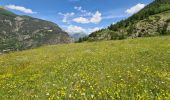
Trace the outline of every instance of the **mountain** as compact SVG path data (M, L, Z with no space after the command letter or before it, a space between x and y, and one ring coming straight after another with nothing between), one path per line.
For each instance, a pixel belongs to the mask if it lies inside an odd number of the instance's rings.
M19 50L23 50L33 48L44 45L58 44L61 43L67 43L71 42L71 40L68 34L61 29L60 27L55 24L51 22L27 16L20 16L13 13L3 8L0 8L0 52L6 52Z
M132 16L125 20L123 20L115 24L110 25L108 28L104 29L94 32L87 37L89 38L85 37L84 39L81 40L89 41L108 40L114 40L130 38L145 37L152 36L165 35L170 34L170 0L156 0L150 4L140 11Z
M83 33L76 33L74 34L70 34L70 36L74 39L72 40L77 41L81 38L83 38L87 36L87 34Z

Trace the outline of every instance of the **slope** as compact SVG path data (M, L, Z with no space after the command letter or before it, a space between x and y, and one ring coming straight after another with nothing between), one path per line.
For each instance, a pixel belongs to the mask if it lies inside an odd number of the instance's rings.
M13 13L4 9L5 8L0 8L0 52L6 52L19 50L23 50L33 48L44 45L53 44L64 43L68 43L70 42L70 38L68 34L61 29L60 27L55 24L51 22L27 16L20 16Z
M84 39L85 40L91 41L104 40L109 40L124 39L128 38L145 37L152 36L165 35L170 34L170 0L156 0L137 13L125 20L123 20L117 23L118 24L110 25L108 28L100 30L89 35L89 37Z
M170 36L163 36L161 37L144 38L134 39L130 39L119 41L113 41L99 42L61 45L51 46L42 47L37 49L29 50L2 55L0 57L0 99L4 100L9 99L38 99L43 100L50 99L90 99L103 100L107 99L126 100L134 100L138 99L147 100L158 99L163 100L169 100L170 98L170 40Z

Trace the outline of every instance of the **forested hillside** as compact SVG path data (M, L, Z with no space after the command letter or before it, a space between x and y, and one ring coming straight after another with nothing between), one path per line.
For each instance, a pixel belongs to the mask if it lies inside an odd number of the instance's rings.
M105 40L109 40L124 39L129 38L144 37L161 35L165 35L170 34L170 0L156 0L137 13L125 20L123 20L115 24L110 25L108 28L97 31L89 35L89 37L82 38L81 37L80 42L83 41L89 40L87 41Z

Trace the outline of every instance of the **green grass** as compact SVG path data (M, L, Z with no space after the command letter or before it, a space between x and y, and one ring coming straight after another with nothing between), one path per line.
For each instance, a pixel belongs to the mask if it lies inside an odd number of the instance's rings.
M142 38L116 41L95 42L91 43L69 44L43 47L36 49L2 55L0 57L0 99L3 100L9 99L13 100L28 99L43 99L47 100L58 99L75 99L102 100L106 99L125 100L170 100L170 36L166 36L162 37Z

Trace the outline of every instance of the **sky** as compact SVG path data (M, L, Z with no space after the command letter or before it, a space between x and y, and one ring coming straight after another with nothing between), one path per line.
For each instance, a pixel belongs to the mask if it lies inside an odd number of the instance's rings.
M2 6L11 11L19 15L26 15L46 20L51 21L55 23L61 27L62 29L70 34L81 33L89 34L94 31L99 30L99 29L108 27L111 24L115 24L115 23L132 15L140 10L153 1L154 0L0 0L0 6Z

